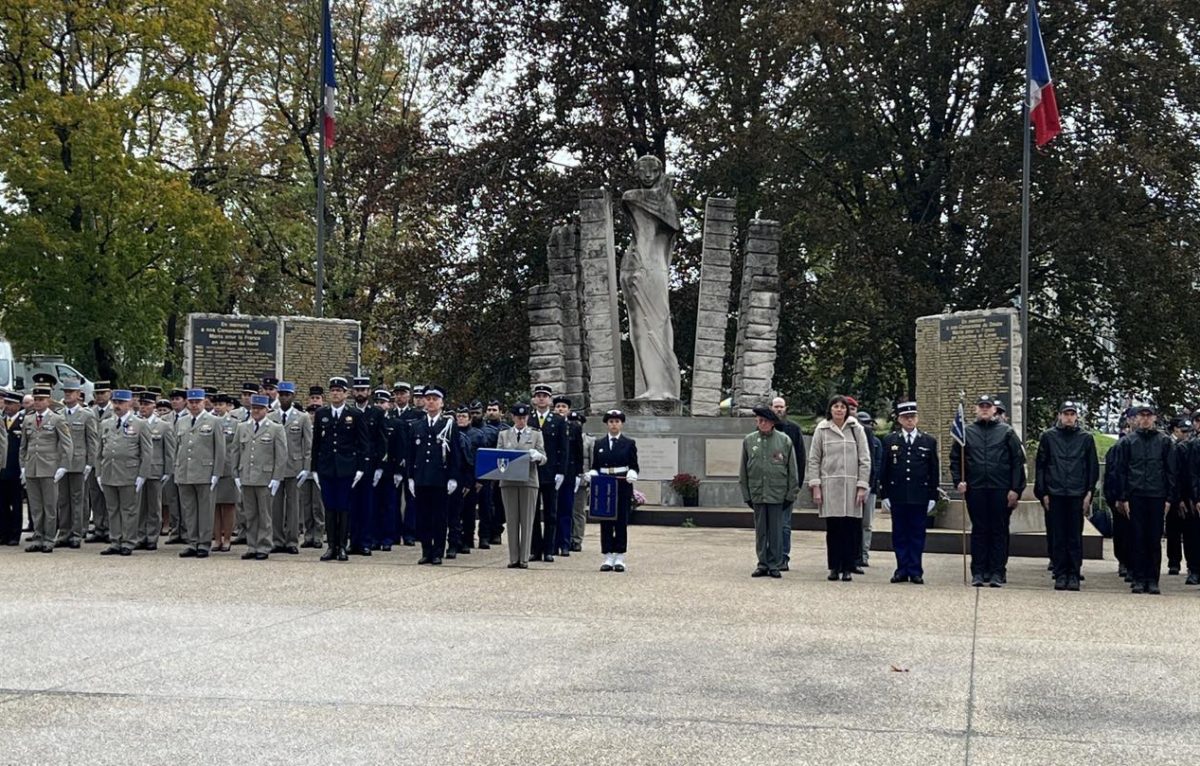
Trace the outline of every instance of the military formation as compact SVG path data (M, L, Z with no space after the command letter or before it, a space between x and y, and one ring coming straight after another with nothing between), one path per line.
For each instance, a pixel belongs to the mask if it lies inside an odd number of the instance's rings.
M601 572L626 572L627 530L639 468L636 442L622 433L626 417L619 409L604 413L605 435L584 434L585 417L547 386L535 386L528 401L506 408L499 400L447 408L444 388L396 382L390 389L374 388L369 377L333 378L300 401L295 383L274 377L243 383L238 397L207 387L163 391L143 385L114 390L105 380L94 383L95 401L84 403L78 381L62 381L63 401L51 399L52 376L39 375L29 395L0 391L0 545L21 545L23 506L28 504L27 553L102 543L101 556L126 556L175 544L181 558L203 558L244 544L242 559L255 561L322 548L321 561L343 561L401 547L419 547L418 564L432 566L507 541L510 569L581 552L588 515L587 488L599 476L616 477L615 512L600 521ZM872 515L877 504L890 514L896 563L890 582L923 584L926 521L940 497L938 439L920 429L916 402L897 405L892 432L878 439L874 419L849 396L835 396L807 442L781 398L754 410L756 429L744 439L739 479L744 501L753 510L758 563L752 576L777 578L790 569L792 509L806 483L826 525L828 580L849 581L869 566ZM1081 590L1083 527L1100 494L1112 512L1112 536L1120 573L1134 594L1159 594L1165 534L1168 577L1186 573L1186 585L1200 585L1200 439L1188 412L1169 419L1164 430L1152 405L1138 405L1125 412L1120 440L1109 452L1102 482L1095 438L1080 425L1078 403L1068 401L1038 441L1032 493L1045 512L1048 567L1055 590ZM970 584L998 588L1007 583L1011 515L1027 489L1025 449L996 398L984 395L951 447L949 473L970 519ZM525 475L478 480L475 463L480 449L527 452L532 469Z

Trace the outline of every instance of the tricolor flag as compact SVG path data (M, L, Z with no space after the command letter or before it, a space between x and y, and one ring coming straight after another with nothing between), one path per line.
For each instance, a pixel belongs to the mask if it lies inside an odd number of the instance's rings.
M323 29L322 34L323 40L322 91L323 102L322 113L325 144L327 148L332 148L334 144L335 132L335 106L336 84L334 68L334 49L331 28L331 17L330 0L323 0Z
M952 439L961 446L965 446L966 435L965 432L965 422L963 401L962 403L961 397L955 417L950 428Z
M1031 4L1030 13L1030 40L1031 48L1030 69L1028 73L1029 103L1029 114L1035 129L1035 143L1040 147L1052 140L1061 130L1060 120L1047 58L1040 30L1036 0L1028 0Z

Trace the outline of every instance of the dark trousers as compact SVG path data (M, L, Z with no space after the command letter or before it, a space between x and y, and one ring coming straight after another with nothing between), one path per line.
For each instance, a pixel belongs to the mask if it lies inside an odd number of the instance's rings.
M1081 571L1082 561L1083 497L1050 496L1049 503L1047 532L1052 541L1051 560L1055 577L1078 576Z
M926 541L926 503L918 503L906 504L893 502L891 505L893 545L897 561L896 575L911 577L923 577L922 557Z
M367 472L352 491L352 499L350 511L350 539L352 548L370 548L374 541L373 524L375 487L371 486L372 472Z
M22 522L22 488L19 478L13 479L0 479L0 544L15 540L19 541L21 536Z
M492 504L492 525L490 530L491 538L499 542L505 530L506 520L506 512L502 492L497 481L491 482L492 488L490 493Z
M348 526L349 511L352 500L352 476L339 477L324 475L321 479L321 494L326 513L326 532L328 548L344 548L349 533Z
M494 482L489 480L480 482L482 487L476 494L477 501L479 536L480 542L485 542L500 534L503 525L496 518L496 506L494 497L500 493Z
M1132 533L1131 520L1115 509L1115 502L1111 502L1113 526L1112 537L1115 557L1120 565L1129 569L1132 565L1132 553L1131 549Z
M971 539L971 571L973 575L982 575L986 577L1003 574L1006 565L1010 512L1007 506L1007 489L967 489L966 504L972 524Z
M423 556L430 558L442 558L445 553L447 533L447 513L448 497L444 485L430 486L417 485L416 489L415 502L416 506L417 538L421 545Z
M853 571L861 555L862 537L862 519L857 517L829 517L825 519L826 525L826 540L828 569L840 573L849 573Z
M553 481L540 483L538 507L535 512L533 529L531 537L531 556L535 558L542 555L552 555L556 552L554 548L557 532L557 504L558 492L555 488Z
M605 554L624 554L627 550L627 530L630 513L632 496L632 487L626 483L622 482L623 486L618 487L617 516L612 520L601 521L600 526L601 552Z
M452 550L469 549L474 538L474 499L473 484L464 481L448 499L448 547Z
M1162 540L1164 528L1164 509L1165 499L1134 496L1129 499L1132 533L1132 558L1131 573L1135 582L1150 583L1157 583L1160 578L1162 558Z
M1200 572L1200 516L1189 510L1186 504L1181 503L1171 509L1165 520L1165 532L1167 540L1167 560L1169 569L1180 569L1183 562L1186 561L1188 573Z
M417 519L415 498L413 494L408 491L406 479L402 484L397 497L397 507L400 512L400 533L405 541L415 541L417 534Z
M564 478L563 484L557 494L557 505L555 554L561 551L569 551L572 533L575 496L575 478L569 475Z
M1166 540L1167 565L1170 569L1179 569L1183 560L1183 518L1181 504L1174 504L1165 518L1164 525Z
M391 546L398 541L399 522L398 491L390 474L385 473L379 484L374 488L374 521L373 525L374 543Z
M462 496L460 517L461 521L461 531L459 545L460 549L470 550L473 546L475 539L477 508L479 496L475 489L474 479L468 479L464 481L465 492L462 486L458 491Z
M1052 510L1047 509L1043 505L1044 523L1044 527L1046 531L1046 535L1047 555L1052 565L1055 560L1055 549L1056 549L1054 537L1056 533L1056 526L1052 518Z
M1183 547L1189 573L1200 573L1200 514L1193 510L1186 513L1183 520Z

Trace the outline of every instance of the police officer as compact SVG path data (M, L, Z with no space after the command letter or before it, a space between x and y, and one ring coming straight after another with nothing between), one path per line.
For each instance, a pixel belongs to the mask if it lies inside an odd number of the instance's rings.
M1171 438L1157 430L1155 410L1150 404L1135 405L1136 429L1111 449L1118 451L1117 503L1116 510L1131 521L1131 592L1137 594L1159 594L1164 517L1178 497L1176 482L1176 455Z
M1079 591L1082 560L1082 533L1084 516L1089 512L1093 490L1099 478L1099 465L1095 443L1092 435L1078 426L1078 405L1071 400L1061 405L1058 424L1041 435L1036 460L1034 493L1048 514L1050 538L1053 542L1052 563L1056 590Z
M1010 519L1026 483L1024 451L1014 430L994 418L994 402L990 396L984 394L976 401L976 421L966 426L965 447L951 449L951 473L953 481L964 498L972 522L971 553L972 585L999 588L1004 584Z
M475 455L483 440L482 432L472 426L469 406L459 406L455 414L456 425L457 475L458 488L450 496L448 504L448 516L449 536L446 558L453 559L460 553L470 554L475 531Z
M529 421L531 427L542 432L547 460L538 466L539 480L539 505L531 538L532 550L531 554L532 560L554 561L553 554L557 536L557 506L558 492L564 483L569 465L569 451L566 426L566 421L551 410L552 389L546 385L536 385L533 390L533 411Z
M299 489L301 522L304 533L304 539L299 548L323 548L325 525L325 513L320 489L312 479L309 467L311 459L311 431L310 433L310 448L304 459L304 471L297 475L297 484ZM314 421L316 413L323 404L324 390L323 386L310 386L309 391L309 403L305 409L305 413L311 425Z
M443 413L444 391L438 386L427 386L424 390L425 415L412 423L410 429L411 441L407 461L409 468L407 484L415 499L417 522L417 535L422 547L422 555L417 564L440 565L445 552L447 529L448 497L458 489L457 451L454 447L457 439L455 420Z
M403 448L403 442L397 439L396 434L402 427L402 422L395 412L393 393L381 387L374 392L376 405L383 413L379 426L385 458L377 465L382 471L381 478L374 486L374 514L372 525L374 533L373 550L390 551L399 538L400 491L402 458L392 452L394 447Z
M272 553L298 554L301 499L303 493L302 482L307 478L312 442L312 424L308 414L295 405L296 384L292 381L280 381L277 388L278 392L279 409L267 412L267 418L281 426L287 444L287 459L278 492L273 493L271 517ZM245 504L246 492L241 495Z
M346 544L349 533L349 517L354 487L362 481L370 461L369 435L366 421L358 410L348 405L346 401L348 382L343 376L330 378L328 385L330 403L318 409L314 416L312 454L310 466L311 478L320 489L326 514L327 538L328 548L321 557L322 561L347 561Z
M12 391L3 391L3 417L0 421L4 434L0 434L4 442L4 460L0 462L0 544L8 546L20 545L23 505L23 492L21 480L21 445L25 413L22 407L22 395Z
M109 543L109 525L104 493L100 486L97 473L93 471L90 479L86 482L88 495L88 504L91 520L91 531L85 538L85 543ZM94 401L92 408L96 417L98 426L114 414L111 399L112 390L110 380L97 380L93 384Z
M614 409L606 412L603 419L608 432L606 436L598 437L593 448L590 476L594 481L599 475L612 476L618 478L617 493L617 513L613 520L601 520L601 552L606 556L599 571L625 572L626 568L624 557L627 550L627 528L632 506L633 483L637 480L639 468L636 441L623 435L622 430L627 418L623 411Z
M350 555L370 556L374 541L374 503L375 489L383 477L387 449L382 428L383 410L371 403L371 385L369 377L361 376L353 379L353 407L359 412L367 427L369 450L365 481L356 486L352 493L351 511L349 521L350 547L348 551Z
M208 558L213 536L214 511L213 492L225 469L226 455L226 443L219 418L205 410L207 395L203 389L192 388L187 391L187 413L176 422L177 451L173 475L180 499L181 525L186 532L186 548L178 555L183 558Z
M407 486L408 470L407 460L411 445L411 428L415 422L425 416L424 408L423 387L412 387L406 382L401 381L394 384L395 401L401 403L392 410L400 420L400 427L391 436L396 443L389 446L389 455L394 455L394 463L398 468L398 473L393 480L399 478L397 501L400 529L399 534L405 546L415 546L417 534L416 509L415 500ZM414 396L419 389L421 393L420 397Z
M51 388L38 386L33 389L33 413L24 418L21 445L21 480L25 484L34 531L27 552L52 552L57 533L58 483L66 474L73 448L73 442L69 425L65 419L50 409Z
M63 380L64 408L62 413L72 433L72 452L67 471L59 487L57 513L58 538L56 544L78 549L85 536L87 527L86 504L86 483L95 469L100 447L98 422L93 411L82 403L79 380Z
M554 554L569 558L574 519L575 496L582 484L583 470L583 448L582 427L577 423L572 423L569 418L572 400L563 394L552 398L554 413L563 421L567 446L564 479L559 488L557 498L556 536L553 547Z
M883 508L892 515L893 544L898 566L891 579L892 583L912 582L919 585L924 583L922 559L926 536L926 518L938 498L939 470L938 446L935 437L918 430L919 417L916 402L909 401L897 405L896 417L901 429L887 435L882 441L879 480Z
M140 403L140 416L149 434L151 449L151 470L139 494L138 535L134 550L157 550L163 520L163 491L174 465L176 446L174 424L163 420L156 411L157 400L153 391L147 391Z
M254 394L250 402L250 420L237 424L230 462L234 465L234 483L243 499L246 523L247 549L240 557L244 560L267 560L273 537L272 531L275 501L281 491L281 485L286 475L290 458L288 443L283 424L267 417L270 401L266 395Z
M139 502L146 480L153 475L153 451L148 424L132 412L132 390L117 390L111 395L115 413L101 425L100 437L99 480L105 494L111 528L111 544L100 554L129 556L140 536L139 521Z

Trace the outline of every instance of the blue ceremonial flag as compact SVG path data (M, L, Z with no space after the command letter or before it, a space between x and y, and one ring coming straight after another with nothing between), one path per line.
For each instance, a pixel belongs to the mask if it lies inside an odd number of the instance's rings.
M963 402L960 400L956 414L950 428L952 439L961 446L965 446L965 423Z
M604 474L590 478L590 516L602 519L615 519L617 515L618 493L619 481L623 480L623 477Z
M475 474L477 479L524 481L530 478L533 465L529 458L529 452L522 450L487 448L479 448L476 453L475 464Z

